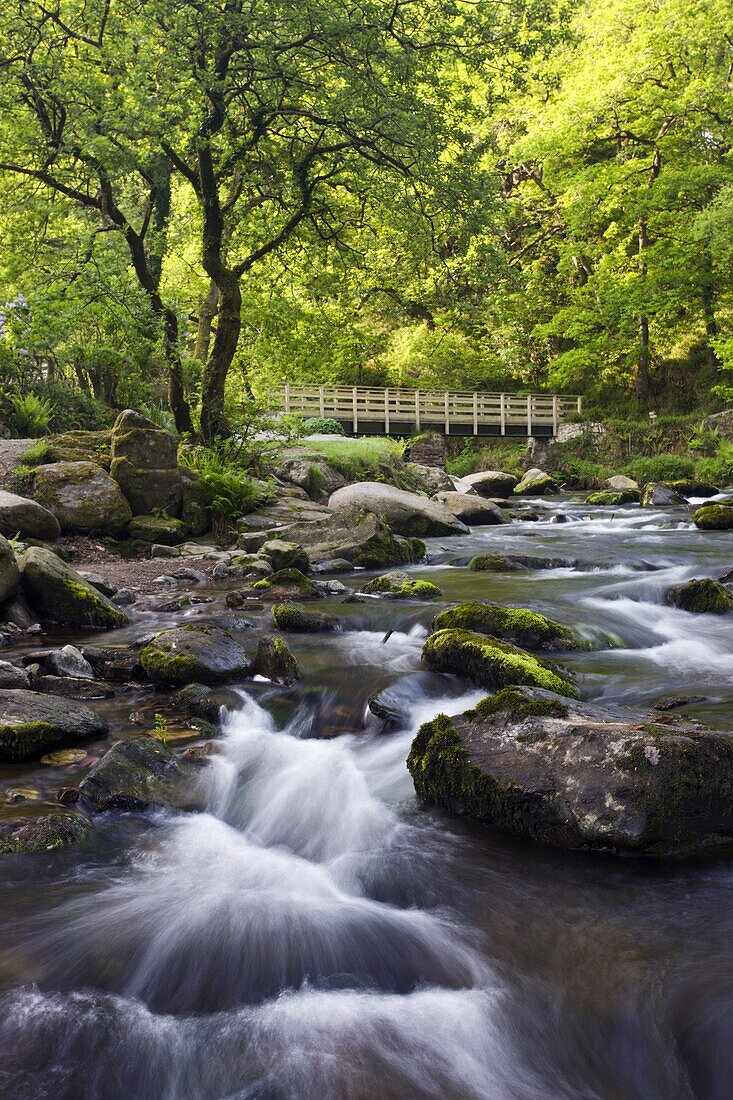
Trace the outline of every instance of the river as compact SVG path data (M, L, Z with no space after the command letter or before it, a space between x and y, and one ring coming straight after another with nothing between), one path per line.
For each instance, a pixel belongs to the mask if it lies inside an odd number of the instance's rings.
M419 652L436 606L372 600L365 604L328 603L350 629L334 635L288 637L303 672L297 689L242 683L242 708L227 714L219 748L201 777L205 813L109 815L100 819L88 844L49 855L5 858L0 906L0 1095L9 1100L529 1100L729 1100L733 1075L733 875L729 856L669 861L564 853L524 843L417 805L404 761L418 725L439 712L459 713L483 696L458 679L422 671ZM572 495L537 502L542 520L481 529L459 538L429 540L429 562L413 571L442 587L445 602L481 598L540 610L598 640L602 649L568 656L585 698L644 710L670 694L702 697L684 711L717 728L730 729L733 697L733 618L689 615L664 604L665 589L694 576L718 576L733 566L730 534L692 529L688 511L586 509ZM472 555L486 551L534 555L573 564L513 573L474 573L465 568ZM406 728L386 735L365 707L371 693L392 685L410 716ZM144 691L105 703L116 736L133 734L128 713L164 705ZM80 779L84 764L74 770L31 767L22 771L23 784L46 792ZM143 607L130 632L144 632L194 613L155 615ZM268 624L268 611L246 613L258 631ZM18 783L20 771L5 767L0 778ZM195 609L198 616L215 613L218 603Z

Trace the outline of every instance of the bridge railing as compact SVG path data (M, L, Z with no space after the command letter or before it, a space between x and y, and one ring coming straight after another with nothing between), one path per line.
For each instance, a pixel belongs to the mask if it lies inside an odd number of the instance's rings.
M522 394L455 391L430 391L414 389L335 386L285 386L279 392L278 399L285 412L298 414L306 418L318 416L331 417L350 427L354 433L381 425L385 434L401 434L407 431L440 430L446 434L479 435L481 429L497 428L496 434L532 434L540 429L545 434L556 434L558 427L568 416L582 411L582 397L573 395Z

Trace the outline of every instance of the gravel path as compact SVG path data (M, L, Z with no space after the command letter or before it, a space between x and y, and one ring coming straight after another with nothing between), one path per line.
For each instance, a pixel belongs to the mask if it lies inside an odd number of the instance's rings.
M0 487L8 487L9 482L13 469L22 462L23 454L38 440L28 439L0 439Z

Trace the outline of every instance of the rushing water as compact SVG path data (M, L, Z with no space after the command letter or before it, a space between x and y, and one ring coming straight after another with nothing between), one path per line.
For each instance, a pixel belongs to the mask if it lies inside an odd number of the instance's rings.
M4 859L0 916L0 1095L13 1100L664 1100L728 1100L733 1074L733 866L728 858L663 862L550 852L417 807L404 762L415 730L437 712L458 713L481 698L458 679L420 671L420 648L435 607L372 601L365 605L332 605L348 629L337 635L292 638L304 678L295 691L243 684L242 708L228 714L219 750L201 776L204 813L112 815L99 819L90 844L50 855ZM730 618L686 615L664 604L664 591L692 576L718 576L733 566L730 535L692 530L687 512L593 511L567 499L540 503L543 521L481 530L459 539L431 540L431 565L416 570L442 587L446 601L486 598L542 610L600 640L602 649L570 657L585 697L642 709L670 695L700 696L686 711L722 729L729 728L733 695L733 633ZM551 558L572 564L512 574L470 573L464 565L474 553L489 550ZM407 728L385 735L365 709L369 694L390 685L410 716ZM36 785L45 793L81 774L37 768L3 770L4 784ZM129 734L128 712L162 704L134 693L106 704L117 736ZM267 623L264 609L252 615L256 630Z

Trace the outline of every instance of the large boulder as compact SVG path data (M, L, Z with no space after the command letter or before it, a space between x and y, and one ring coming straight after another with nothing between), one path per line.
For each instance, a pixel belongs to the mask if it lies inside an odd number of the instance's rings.
M508 499L512 495L515 488L519 482L518 478L511 474L498 471L483 471L460 478L456 487L464 493L472 490L480 496L488 498L501 498Z
M474 526L499 525L507 522L496 504L473 493L453 492L440 492L434 498L444 504L455 517L467 525Z
M253 665L254 673L280 684L290 685L300 678L298 662L282 638L261 638L258 645Z
M9 537L18 536L22 539L54 540L60 536L60 524L55 515L36 501L26 498L4 490L0 490L0 534Z
M196 808L201 799L196 797L195 786L199 766L177 756L157 739L146 735L116 742L80 783L79 790L81 800L97 812L113 810L138 811L154 806L179 809Z
M41 547L29 547L21 558L21 582L26 598L44 619L68 626L102 630L122 626L128 622L126 615L87 581L80 574L51 551Z
M80 816L67 813L55 813L35 818L20 826L8 834L0 836L0 855L12 855L45 853L67 847L84 839L89 831L89 826Z
M283 459L275 469L275 475L281 480L303 489L313 501L327 501L331 494L346 484L346 478L323 458L318 456L305 454Z
M357 508L374 514L385 520L396 533L408 536L415 536L419 538L467 533L468 527L457 519L444 504L391 486L375 482L365 482L349 485L336 491L329 499L329 508L339 511Z
M442 715L421 727L413 743L407 761L419 798L453 812L464 813L513 835L564 847L667 854L715 847L733 842L733 737L680 720L646 721L618 717L599 707L575 702L543 690L510 687L455 719Z
M699 530L733 530L733 503L726 502L717 503L707 503L697 508L693 514L693 523Z
M670 590L668 594L668 601L680 610L696 613L723 614L733 611L733 597L725 586L717 581L707 578L691 580Z
M13 599L18 589L20 578L20 574L12 544L0 534L0 604Z
M513 492L515 495L538 496L553 493L557 490L556 484L551 476L547 473L537 468L533 468L526 471L521 480L514 488Z
M4 691L0 719L0 761L15 762L35 758L52 750L67 747L89 738L104 735L108 728L105 720L88 707L76 701L50 694L41 694L27 690L20 689Z
M464 629L452 628L440 630L430 635L423 646L422 659L432 671L452 673L462 676L478 686L493 691L512 685L538 686L562 695L577 696L577 690L557 669L522 649L505 642Z
M525 649L553 652L586 649L590 646L574 630L543 615L525 608L507 608L496 604L473 602L458 605L441 612L432 620L431 630L460 629L489 635Z
M192 473L183 469L180 472L182 492L181 517L192 537L198 537L206 533L211 527L211 513L209 492L201 481Z
M617 492L627 490L635 490L638 492L640 488L638 482L631 478L623 475L615 475L605 481L606 486L609 490Z
M48 442L47 461L55 463L85 461L94 463L109 471L110 461L111 433L109 429L95 431L73 430L51 437Z
M244 649L229 633L216 626L202 626L191 625L169 629L159 633L140 650L140 662L146 674L153 680L176 684L221 682L231 679L247 676L251 670L251 661Z
M187 529L185 523L178 519L155 515L143 515L133 517L129 525L128 532L131 538L166 546L173 546L182 543L187 535Z
M707 498L717 496L720 490L711 484L691 479L678 479L665 482L666 486L681 496L686 499L693 498Z
M405 474L410 477L419 489L431 496L444 491L452 491L454 487L453 478L445 472L445 470L437 466L425 465L415 462L407 462L404 468Z
M112 431L110 473L119 484L134 514L147 516L161 511L171 516L179 516L182 504L183 486L177 463L177 449L175 441L168 433L134 410L125 410L118 416Z
M684 504L685 502L682 496L663 482L645 484L641 494L641 503L643 507L669 507Z
M35 499L55 516L63 532L85 534L90 533L120 535L125 533L132 515L130 508L117 483L99 466L92 462L80 461L76 462L63 462L37 467L33 479L33 494Z

